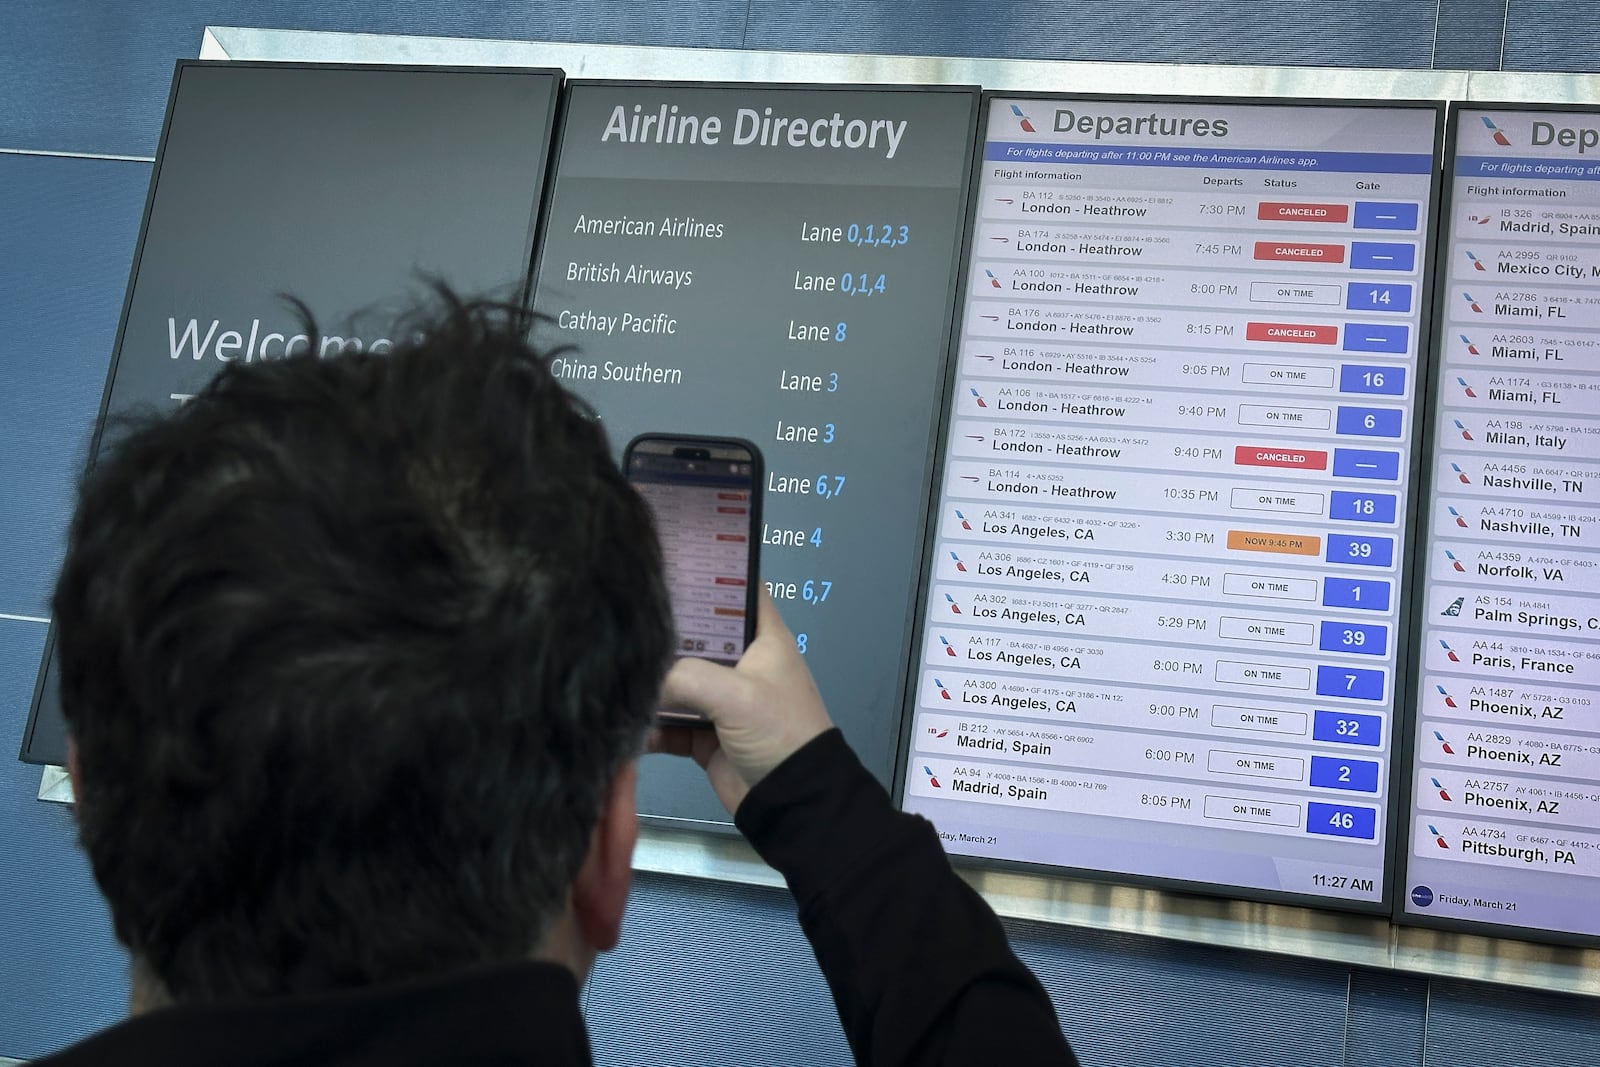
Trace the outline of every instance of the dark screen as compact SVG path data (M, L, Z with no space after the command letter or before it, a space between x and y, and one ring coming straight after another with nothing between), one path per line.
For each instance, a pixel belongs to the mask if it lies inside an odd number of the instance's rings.
M568 92L561 145L542 244L534 306L551 319L548 339L578 348L556 362L557 374L597 409L617 447L642 432L675 430L749 439L766 455L761 574L804 653L833 716L865 762L886 784L892 775L931 467L937 403L945 375L955 267L963 221L977 94L964 90L574 83ZM708 822L727 819L699 770L687 761L647 756L639 785L641 812Z
M105 412L164 410L180 403L229 362L279 358L287 351L385 350L397 298L420 291L424 274L444 280L463 293L490 292L515 301L525 288L560 76L557 72L322 67L184 62L178 69L130 289L108 380ZM21 755L30 762L61 763L66 753L54 671L52 629ZM322 324L317 337L305 336L282 293L304 299Z

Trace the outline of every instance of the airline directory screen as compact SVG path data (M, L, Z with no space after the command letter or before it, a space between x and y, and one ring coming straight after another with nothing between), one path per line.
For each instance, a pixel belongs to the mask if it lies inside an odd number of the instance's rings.
M903 802L933 820L951 853L1208 887L1236 895L1308 897L1360 910L1382 910L1397 673L1405 629L1400 606L1415 443L1414 404L1425 314L1438 107L986 98L987 126L914 693Z
M761 575L842 730L867 767L884 782L893 781L936 444L940 392L946 377L979 98L971 89L578 82L567 88L559 151L535 278L535 308L547 316L546 344L573 346L551 362L555 376L595 407L616 447L639 433L696 433L747 438L764 453ZM727 821L724 808L692 761L656 755L641 764L640 812L707 826Z
M1457 111L1441 300L1431 500L1418 565L1425 565L1414 779L1416 810L1406 834L1405 914L1592 937L1600 935L1600 707L1600 276L1600 113L1489 108Z

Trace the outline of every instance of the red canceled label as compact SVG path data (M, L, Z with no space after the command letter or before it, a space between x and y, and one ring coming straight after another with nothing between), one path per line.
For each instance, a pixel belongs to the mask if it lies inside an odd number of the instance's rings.
M1258 219L1269 221L1322 223L1343 223L1349 220L1349 206L1345 204L1279 202L1260 202L1258 206Z
M1327 469L1328 453L1323 451L1236 445L1234 462L1239 465L1320 470Z
M1297 343L1327 345L1337 344L1338 327L1334 325L1316 325L1285 323L1248 322L1246 332L1246 340L1282 343Z
M1257 241L1254 246L1254 259L1260 261L1294 261L1332 263L1344 263L1346 250L1344 244Z

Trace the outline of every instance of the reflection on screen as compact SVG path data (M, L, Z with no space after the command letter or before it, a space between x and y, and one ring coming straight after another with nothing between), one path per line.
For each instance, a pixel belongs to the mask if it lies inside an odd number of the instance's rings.
M652 509L664 556L679 653L729 662L736 661L744 651L750 542L751 466L747 463L635 454L630 465L630 480Z

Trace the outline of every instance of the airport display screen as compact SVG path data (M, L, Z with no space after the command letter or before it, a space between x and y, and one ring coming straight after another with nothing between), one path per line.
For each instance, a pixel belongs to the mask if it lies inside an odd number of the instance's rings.
M903 787L904 806L933 820L950 852L1250 896L1307 898L1364 911L1387 908L1386 855L1396 703L1406 642L1405 551L1416 455L1415 398L1427 302L1439 107L988 97L955 378L938 495Z
M836 720L865 764L887 784L893 776L932 468L940 390L944 384L979 99L976 90L577 82L570 84L536 276L535 308L548 318L535 335L548 345L572 345L552 363L558 377L595 407L617 450L640 432L745 437L765 454L764 523L749 535L759 539L762 573ZM647 756L638 788L642 813L701 823L727 822L726 813L690 760Z
M101 416L174 409L229 364L263 362L300 354L390 350L389 328L409 297L421 297L424 277L443 278L460 292L517 300L526 285L562 74L548 70L473 70L183 61L178 65L115 350L111 357ZM20 755L30 762L61 764L66 760L66 729L60 711L52 626ZM310 337L284 293L300 298L316 316L320 329Z
M1439 293L1438 369L1433 394L1431 497L1419 546L1420 632L1412 817L1403 834L1405 873L1400 913L1424 921L1467 921L1561 936L1600 937L1600 743L1600 287L1600 111L1464 106L1455 112Z

